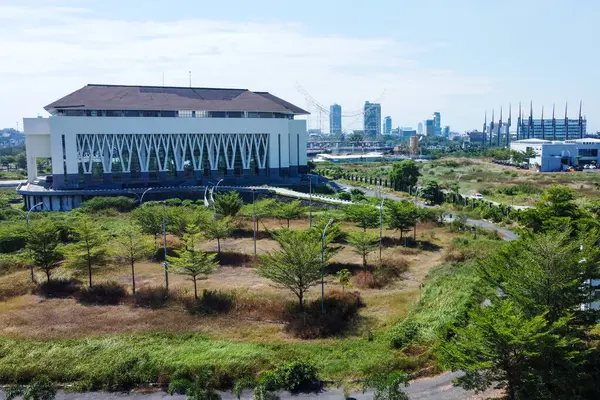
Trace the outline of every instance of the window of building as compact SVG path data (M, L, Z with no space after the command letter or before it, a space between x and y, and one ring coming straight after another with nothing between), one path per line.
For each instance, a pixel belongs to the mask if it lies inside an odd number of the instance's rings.
M598 157L598 149L579 149L579 156L586 157Z
M195 113L191 110L179 110L178 112L178 116L181 117L185 117L190 118L188 117L193 117Z
M175 117L177 116L177 112L175 111L161 111L159 116L163 117L172 118L170 117Z
M235 111L230 111L226 113L229 118L242 118L244 117L244 113L243 112Z
M227 112L223 111L214 111L210 112L210 117L213 118L226 118L227 116Z
M159 116L159 112L157 111L151 111L145 110L147 111L142 111L142 116L145 117L157 117Z

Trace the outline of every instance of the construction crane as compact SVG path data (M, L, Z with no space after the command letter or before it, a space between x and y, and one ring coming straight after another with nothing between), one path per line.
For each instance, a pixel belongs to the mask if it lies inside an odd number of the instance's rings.
M323 105L319 102L305 90L299 82L296 82L296 88L299 93L304 97L307 102L308 106L314 108L319 115L319 126L322 131L322 127L323 113L327 118L330 114L329 108ZM364 108L347 113L343 113L341 117L345 118L349 118L358 117L349 125L352 125L357 122L359 118L363 116L364 112ZM375 100L375 104L379 102L385 97L386 91L384 90L380 96Z

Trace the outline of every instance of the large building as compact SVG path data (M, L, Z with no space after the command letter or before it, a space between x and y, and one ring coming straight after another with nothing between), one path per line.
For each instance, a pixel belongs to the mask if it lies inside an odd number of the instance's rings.
M423 133L423 123L421 122L419 122L417 126L417 133L418 135L422 135Z
M254 92L244 89L229 89L100 85L88 85L44 107L52 115L47 118L24 118L29 183L18 190L26 197L27 204L40 200L50 203L47 209L66 210L77 206L70 197L61 198L65 191L96 190L126 190L131 188L205 184L208 180L223 179L232 183L267 181L296 176L306 171L307 121L294 118L307 112L267 92ZM37 157L50 157L52 162L52 180L48 179L43 193L38 193L36 162Z
M330 128L329 132L332 134L340 134L342 131L342 110L341 106L337 104L330 105L330 111L329 115L330 119Z
M392 120L390 116L386 116L384 120L384 134L388 135L391 134L392 126Z
M371 103L368 101L366 101L364 107L364 131L366 135L374 137L379 137L381 134L381 105L378 103Z
M437 136L441 136L442 134L441 120L441 116L440 112L435 112L433 113L434 129L434 134Z
M431 119L427 120L425 120L423 124L424 130L423 134L425 135L423 136L435 136L435 121Z
M576 165L595 164L600 165L600 139L585 138L581 139L574 139L566 141L554 141L531 138L511 142L509 147L513 150L524 152L531 150L537 155L530 160L530 164L534 164L542 172L547 172L560 171L565 169L569 166Z

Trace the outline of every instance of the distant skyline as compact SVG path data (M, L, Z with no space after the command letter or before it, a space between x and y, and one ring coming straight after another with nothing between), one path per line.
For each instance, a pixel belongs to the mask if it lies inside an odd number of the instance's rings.
M162 85L173 86L188 86L190 70L194 87L237 87L270 92L306 109L310 107L296 88L298 83L323 106L340 103L346 115L363 108L365 100L381 103L382 113L391 116L396 126L417 126L418 122L430 117L433 109L441 112L444 125L450 125L453 131L481 129L485 111L513 108L513 120L519 102L533 105L536 116L556 103L558 117L564 117L564 104L568 101L571 119L577 117L579 100L583 100L583 113L587 118L590 133L600 129L600 82L595 71L600 59L596 50L596 20L600 12L600 3L590 0L577 1L541 0L490 2L475 0L372 1L367 8L345 3L308 0L289 8L274 0L230 1L225 8L222 3L172 0L167 5L136 0L1 0L0 11L0 128L22 126L22 118L47 114L42 107L89 83ZM343 129L362 129L361 116L342 118ZM310 127L317 128L318 114L310 116ZM323 115L323 129L328 129L328 117Z

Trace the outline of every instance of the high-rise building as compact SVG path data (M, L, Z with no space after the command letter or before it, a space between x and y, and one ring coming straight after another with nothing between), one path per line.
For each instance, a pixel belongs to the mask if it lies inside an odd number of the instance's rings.
M371 103L368 101L366 101L364 107L364 129L365 135L369 136L378 137L381 135L381 105L378 103Z
M342 110L341 106L336 103L330 106L330 128L329 132L332 134L337 134L341 133L342 129Z
M450 135L450 126L445 126L442 132L444 137L449 137Z
M392 120L390 116L386 116L384 120L384 134L388 135L391 133L392 125Z
M419 122L417 128L417 133L418 135L422 135L423 133L423 123L421 122Z
M435 136L435 120L431 119L429 119L424 121L424 135L427 136Z
M441 123L441 116L440 112L435 112L433 113L434 129L434 134L437 136L441 136L442 132Z

